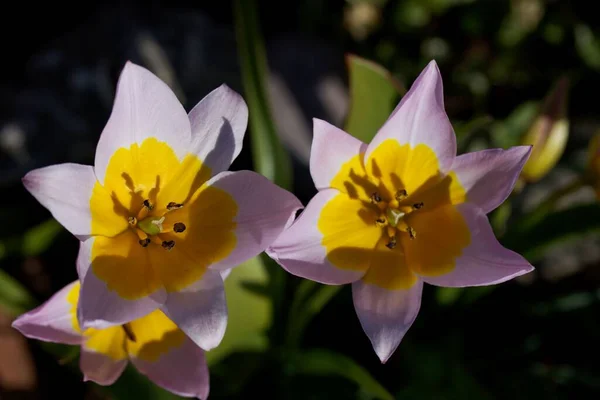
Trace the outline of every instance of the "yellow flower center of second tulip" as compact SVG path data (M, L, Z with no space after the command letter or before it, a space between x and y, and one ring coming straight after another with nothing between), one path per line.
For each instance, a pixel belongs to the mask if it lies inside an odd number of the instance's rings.
M339 190L338 194L325 204L319 217L318 228L323 235L322 244L325 248L328 260L337 268L364 271L363 281L388 289L407 289L417 281L417 274L433 276L448 273L454 269L456 260L470 241L470 233L466 222L454 205L464 202L466 197L465 191L453 172L444 175L440 172L437 157L432 149L423 144L412 147L408 144L400 145L397 141L389 139L380 144L371 154L368 160L363 161L364 154L357 155L343 165L329 185Z
M236 246L235 228L238 205L230 194L216 187L204 185L211 175L210 169L191 153L180 160L168 144L151 138L127 148L120 148L113 155L108 165L103 184L96 182L90 202L92 217L92 233L94 237L91 271L121 297L132 300L147 296L162 288L169 292L183 289L200 279L209 265L227 257Z

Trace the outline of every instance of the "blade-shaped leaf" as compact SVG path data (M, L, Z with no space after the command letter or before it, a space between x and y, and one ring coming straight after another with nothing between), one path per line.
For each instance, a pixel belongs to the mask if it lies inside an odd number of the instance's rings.
M280 186L289 189L291 185L291 163L288 155L280 142L271 114L268 95L266 90L267 64L263 40L259 30L259 21L256 11L257 7L255 0L235 0L234 5L236 34L245 98L249 108L249 120L252 151L255 170L268 178Z
M369 143L378 130L387 119L395 107L399 96L405 94L405 89L401 83L393 77L391 73L381 66L373 62L354 55L348 55L346 61L349 75L350 93L350 107L345 126L346 131L365 143Z
M270 299L262 293L257 293L257 288L262 287L266 288L269 282L269 277L260 257L256 257L233 269L225 281L225 288L229 313L227 329L223 340L218 347L206 353L207 362L211 365L216 363L231 353L238 351L261 351L266 349L268 345L267 330L270 326L272 318L272 305Z
M293 354L290 358L294 373L301 374L325 376L338 376L343 377L357 384L362 392L377 398L387 400L393 400L394 398L367 370L350 358L346 356L329 350L321 349L312 349Z

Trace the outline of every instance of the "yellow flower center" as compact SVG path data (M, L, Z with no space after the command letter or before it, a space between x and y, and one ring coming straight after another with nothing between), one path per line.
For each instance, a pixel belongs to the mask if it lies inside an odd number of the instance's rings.
M104 184L96 183L90 200L92 233L95 237L92 249L92 272L121 297L132 300L149 295L162 288L171 291L181 290L200 279L209 265L227 257L236 246L235 230L238 207L231 195L220 189L203 184L211 177L210 169L194 155L188 154L183 160L179 160L169 145L152 138L128 148L119 148L111 158L106 171Z
M103 329L90 328L82 332L76 316L76 310L79 297L80 284L76 283L67 295L67 300L71 306L71 320L74 331L84 334L85 340L85 347L89 350L102 354L115 361L122 360L132 356L150 362L156 362L160 356L182 345L185 339L185 334L169 319L159 309L143 317L120 326L115 326Z
M466 194L453 172L443 176L440 171L436 155L430 148L422 144L412 147L407 144L401 145L394 140L386 140L372 152L369 161L363 162L364 155L357 155L342 166L329 185L341 191L323 207L318 223L318 227L323 236L322 243L326 250L328 260L338 268L365 271L364 281L389 289L409 288L417 281L416 273L424 275L440 275L453 270L456 260L470 241L470 234L465 221L454 205L465 201Z

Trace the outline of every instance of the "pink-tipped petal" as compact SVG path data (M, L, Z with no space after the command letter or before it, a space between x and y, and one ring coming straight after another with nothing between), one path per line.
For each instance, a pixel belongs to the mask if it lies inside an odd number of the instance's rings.
M78 283L77 281L68 285L53 295L50 299L40 306L20 316L11 325L25 336L29 338L50 342L69 344L81 344L82 338L77 326L74 323L74 314L73 310L75 306L68 301L68 295Z
M103 354L91 351L82 346L80 356L80 368L84 375L84 381L92 381L100 385L108 386L114 383L120 376L127 365L128 359L118 360L114 360Z
M409 289L388 290L375 285L366 283L361 280L353 283L352 288L354 306L363 329L369 338L375 351L382 363L386 362L396 349L406 333L416 319L420 308L423 283L419 280Z
M353 157L366 151L367 145L340 129L322 120L314 118L313 121L313 138L310 157L310 172L315 185L318 190L329 188L332 180L339 171L343 164L347 162Z
M451 124L444 108L443 89L442 77L435 61L431 61L415 81L412 86L370 143L367 150L364 164L368 165L370 154L383 142L388 139L395 139L401 144L410 144L412 148L422 143L432 149L436 155L440 171L444 173L450 170L456 154L456 138ZM417 164L410 168L420 168Z
M200 348L190 339L186 337L183 344L177 348L171 349L168 353L161 355L159 359L154 362L147 361L133 357L130 359L140 372L144 374L156 384L180 396L193 397L199 398L203 400L207 398L209 393L209 372L204 355L204 351Z
M475 205L464 203L456 207L465 219L470 230L471 242L463 251L461 256L457 259L454 270L444 275L432 277L423 277L424 281L433 285L447 287L461 287L490 285L501 283L532 271L534 268L520 255L503 247L496 239L485 213Z
M182 291L169 293L166 302L160 309L185 333L199 346L205 350L210 350L219 345L224 335L227 323L227 308L222 277L218 271L207 270L202 279L190 287Z
M83 279L77 311L78 320L82 328L96 328L100 329L114 325L119 325L141 317L153 311L162 305L166 299L166 293L164 289L161 289L149 296L134 300L128 300L121 297L114 291L110 290L105 283L96 276L92 269L89 269Z
M202 162L211 168L212 176L227 169L241 151L248 120L248 109L246 103L240 95L224 84L211 92L194 107L189 114L192 134L192 141L190 152L196 153Z
M353 282L361 278L365 274L364 270L341 269L328 262L326 250L322 243L323 235L318 228L318 222L323 206L341 192L334 189L325 189L316 194L295 222L279 236L276 240L266 251L268 255L283 267L287 271L294 275L326 284L344 284Z
M258 255L271 245L295 217L296 211L302 208L300 201L291 193L274 184L261 175L251 171L240 171L236 172L223 172L211 179L207 184L223 190L231 195L237 204L238 210L235 219L236 225L235 229L236 247L227 258L212 265L210 269L221 270L234 267L249 259Z
M31 171L24 176L22 180L25 187L40 203L50 211L54 218L70 232L81 240L85 240L91 233L91 221L90 200L93 188L96 182L96 177L92 167L78 164L67 163L42 168Z
M456 174L461 185L467 192L467 202L475 204L482 209L485 213L489 213L505 201L512 191L517 179L531 152L531 146L518 146L507 150L497 149L490 149L461 155L455 158L452 169Z
M184 108L170 88L162 81L148 70L131 62L127 62L119 78L112 112L98 142L95 159L95 172L100 183L104 183L104 179L107 167L111 158L118 148L128 148L135 143L141 144L144 140L151 137L167 143L174 150L176 155L181 158L189 151L191 140L191 132L190 123Z

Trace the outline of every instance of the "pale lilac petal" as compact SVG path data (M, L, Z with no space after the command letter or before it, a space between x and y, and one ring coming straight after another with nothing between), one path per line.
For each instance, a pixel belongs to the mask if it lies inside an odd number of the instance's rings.
M461 155L455 158L452 169L456 174L461 185L467 192L466 201L474 204L481 208L485 213L489 213L501 204L510 195L519 175L531 152L531 146L518 146L507 150L497 149L490 149Z
M369 338L375 351L382 363L386 362L396 349L406 333L416 319L420 308L423 282L418 281L409 289L388 290L372 284L365 283L361 280L353 283L352 288L354 306L363 329Z
M26 313L18 317L11 325L25 336L29 338L50 342L70 344L80 344L83 339L76 325L74 325L74 305L67 300L69 292L74 289L74 285L78 285L78 280L66 286L55 294L43 304L33 310Z
M200 348L190 339L186 337L184 343L177 348L171 349L168 353L161 355L159 359L154 362L147 361L133 357L131 359L132 363L136 366L139 371L144 374L157 385L178 395L189 397L196 397L202 399L207 399L209 392L209 372L204 355L204 351Z
M368 147L365 159L367 165L371 153L383 142L388 139L395 139L401 144L410 144L412 148L419 144L424 144L433 150L437 157L441 174L449 171L456 155L456 139L452 126L444 109L443 86L441 75L435 61L431 61L415 81L412 86L371 142Z
M105 386L113 384L120 376L127 365L128 359L118 360L114 360L100 353L94 352L86 349L82 345L80 356L80 368L84 375L84 381L92 381L100 385L104 385Z
M443 275L434 277L423 277L424 282L438 286L455 287L480 286L498 284L532 271L534 268L520 255L503 247L496 239L485 213L477 206L467 203L456 206L465 219L469 228L471 236L471 244L464 249L462 255L456 261L456 266L453 271Z
M169 292L165 304L160 308L167 316L199 346L205 350L210 350L219 345L224 335L227 323L227 308L222 277L218 271L207 270L202 279L190 287L180 292Z
M220 172L226 170L241 151L248 120L248 109L246 103L240 95L224 84L211 92L194 107L189 114L192 136L192 143L189 151L197 154L202 162L211 168L211 175L215 175Z
M25 187L40 203L50 211L54 218L70 232L81 240L85 240L91 233L91 221L90 200L93 188L96 182L96 177L92 167L78 164L67 163L42 168L31 171L24 176L22 180Z
M88 271L91 264L91 251L94 241L94 237L87 238L87 240L80 242L78 256L76 260L76 266L79 279L82 281L86 275Z
M164 289L161 289L149 296L135 300L128 300L121 297L115 292L108 289L106 283L99 279L95 274L92 269L89 269L83 279L77 311L79 322L82 328L103 328L114 325L119 325L141 317L160 307L166 301L166 293Z
M95 172L99 181L103 184L107 166L111 158L118 148L128 148L135 143L141 144L146 138L155 138L166 143L174 150L176 155L181 158L189 151L191 140L191 132L190 123L184 108L170 88L162 81L148 70L131 62L127 62L119 78L112 112L98 142L95 159Z
M223 172L213 178L208 185L221 189L230 194L236 202L238 207L238 212L235 218L236 226L235 230L236 240L236 247L228 257L211 266L212 269L221 270L234 267L264 251L278 237L294 218L297 211L303 207L300 201L291 193L274 184L261 175L251 171L239 171L237 172Z
M317 189L321 190L329 187L332 180L340 170L343 164L347 162L355 156L366 151L367 145L340 129L322 120L314 118L313 121L313 138L310 157L310 170L312 178Z
M361 271L337 268L328 261L325 247L321 244L323 235L318 228L318 220L322 209L326 203L340 193L334 189L324 189L313 197L306 208L290 228L286 229L266 251L268 255L283 267L287 271L294 275L326 284L342 284L354 282L362 277L366 271Z

